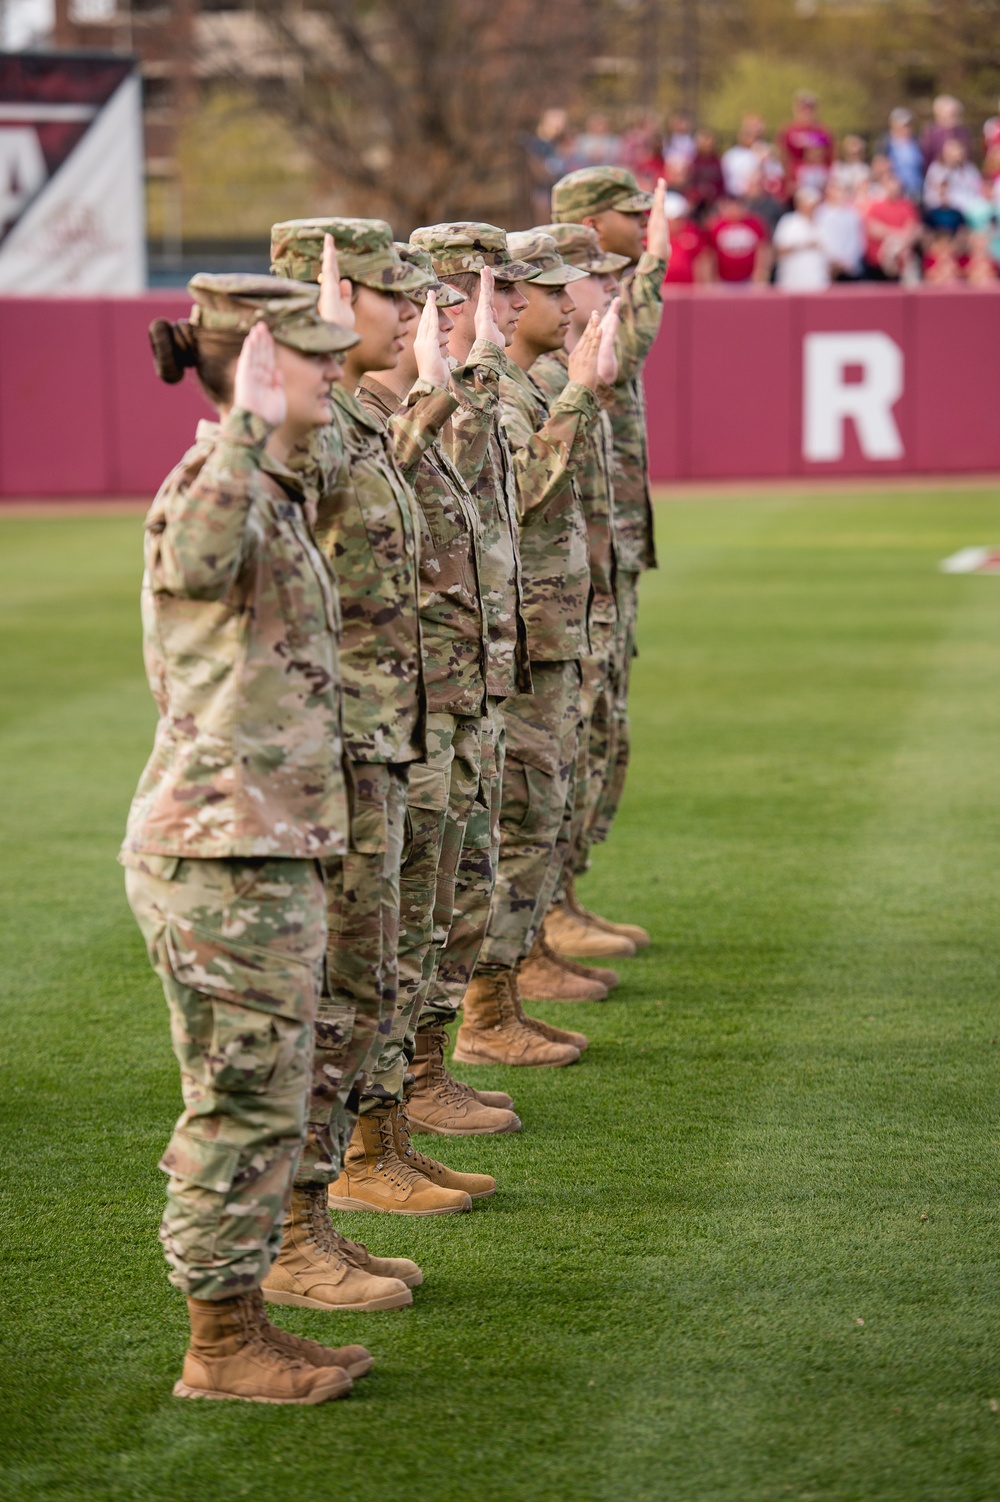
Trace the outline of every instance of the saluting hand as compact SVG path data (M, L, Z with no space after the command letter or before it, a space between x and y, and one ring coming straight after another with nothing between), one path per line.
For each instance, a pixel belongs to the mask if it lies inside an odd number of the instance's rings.
M600 322L600 340L597 366L600 380L609 386L614 386L618 375L618 363L615 345L618 331L621 297L615 297L609 306Z
M658 258L669 263L671 246L669 226L665 213L664 206L667 185L665 179L659 178L654 191L647 231L647 250Z
M258 322L252 328L243 343L236 366L234 381L234 406L259 416L274 429L286 421L287 403L282 374L277 367L273 337L264 322Z
M335 242L332 235L326 233L324 240L320 278L320 291L318 311L321 318L349 329L355 329L355 313L350 298L350 281L341 281Z
M448 387L451 373L442 351L435 291L428 290L414 338L413 351L417 368L418 378L438 387Z
M474 326L477 339L492 342L501 349L505 348L505 339L499 328L494 303L495 277L492 268L484 265L480 271L480 290L475 312Z
M601 340L601 327L598 315L594 312L578 342L569 357L568 366L569 378L588 387L592 392L596 392L601 380L598 369L598 362Z

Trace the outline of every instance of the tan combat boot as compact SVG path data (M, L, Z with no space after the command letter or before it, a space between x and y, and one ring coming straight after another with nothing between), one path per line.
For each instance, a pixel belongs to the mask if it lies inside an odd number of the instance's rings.
M544 937L555 955L573 958L632 957L636 951L636 946L630 939L601 927L577 914L566 904L553 904L544 919Z
M525 1024L519 1016L516 998L516 978L512 970L472 978L463 1000L464 1020L458 1032L453 1058L459 1062L473 1064L498 1063L519 1066L562 1066L578 1062L579 1050L571 1045L552 1042Z
M471 1199L467 1192L433 1184L412 1166L401 1159L396 1148L393 1118L395 1104L376 1108L360 1116L344 1158L343 1171L329 1191L329 1205L336 1209L372 1210L401 1214L426 1216L471 1210Z
M520 1130L521 1122L513 1111L497 1109L483 1104L469 1087L451 1077L444 1063L445 1030L441 1028L416 1033L415 1052L411 1065L415 1083L406 1100L406 1114L413 1130L444 1136L464 1136L508 1133Z
M648 932L641 926L633 924L616 922L590 912L580 903L576 895L574 882L570 881L567 886L567 905L573 913L589 922L610 932L627 938L639 949L649 947L650 939Z
M518 977L514 972L511 982L513 1001L519 1019L524 1026L551 1042L575 1047L581 1055L589 1048L589 1040L586 1035L576 1031L563 1029L525 1014L518 988Z
M515 1101L508 1093L501 1091L492 1091L475 1088L465 1082L456 1081L472 1094L481 1104L512 1111L515 1109Z
M371 1255L364 1244L352 1241L333 1226L332 1231L338 1247L350 1263L375 1277L397 1279L410 1288L420 1286L423 1282L423 1273L418 1264L408 1258L378 1257Z
M190 1344L185 1356L182 1376L173 1387L174 1396L186 1398L229 1399L278 1404L317 1404L346 1395L352 1388L351 1375L338 1363L323 1365L291 1354L270 1336L270 1323L260 1317L259 1301L253 1292L221 1301L187 1300L191 1327Z
M517 970L519 991L522 998L538 1001L600 1001L607 998L609 991L595 976L588 977L583 966L571 968L552 954L545 942L543 935L539 933L527 958L520 963Z
M331 1224L327 1201L327 1188L323 1183L293 1188L280 1251L261 1287L267 1302L333 1311L363 1311L400 1308L412 1304L412 1292L400 1279L375 1275L347 1257Z
M496 1180L489 1174L463 1172L451 1169L415 1149L412 1144L406 1106L396 1104L393 1114L393 1126L399 1158L433 1183L451 1189L464 1191L474 1200L492 1197L496 1191Z
M359 1344L335 1348L327 1347L309 1339L297 1336L274 1325L268 1320L264 1298L261 1290L256 1290L249 1296L254 1302L254 1310L259 1327L270 1343L294 1358L304 1360L315 1366L337 1366L346 1371L353 1381L365 1376L371 1369L374 1360L369 1350Z

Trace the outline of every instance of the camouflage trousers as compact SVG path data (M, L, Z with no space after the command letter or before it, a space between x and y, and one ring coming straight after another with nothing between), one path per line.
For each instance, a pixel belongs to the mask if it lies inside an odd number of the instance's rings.
M607 780L613 706L612 654L615 643L616 623L590 621L591 654L581 661L581 730L574 783L569 846L566 859L556 885L554 901L564 901L566 882L571 876L581 875L589 869L595 814Z
M502 782L500 812L500 849L497 877L477 973L514 968L531 947L536 929L550 901L569 848L572 806L581 717L580 663L570 662L532 664L533 694L509 697L502 706L506 730L506 760Z
M497 700L488 700L488 714L479 721L479 780L466 822L454 883L451 916L446 941L436 956L436 965L418 1016L417 1031L427 1031L450 1023L456 1017L473 974L485 937L499 860L501 787L505 761L506 731L502 713ZM439 885L439 901L443 918L447 896ZM452 840L452 849L457 829L445 837Z
M410 766L404 851L400 879L400 922L398 960L398 997L392 1028L373 1068L365 1098L402 1101L406 1067L413 1056L416 1025L439 957L446 944L455 907L456 874L466 827L480 782L481 718L430 712L427 719L427 758Z
M159 1166L169 1175L166 1208L160 1233L173 1285L188 1296L217 1301L259 1286L277 1252L296 1163L304 1138L313 1041L312 1032L326 944L326 907L322 879L316 862L290 859L185 860L142 855L126 871L126 891L169 1005L173 1049L180 1065L184 1109Z
M632 661L636 653L636 637L639 572L621 572L618 576L617 587L619 619L615 632L611 661L611 709L608 729L607 768L593 814L590 827L590 844L602 843L607 839L623 795L630 755L630 728L628 710L628 699Z
M349 849L345 857L325 863L329 936L325 984L318 1009L312 1082L308 1108L308 1132L295 1183L331 1183L340 1173L343 1150L356 1122L358 1098L367 1088L361 1074L367 1076L391 1028L397 996L397 952L399 936L400 869L406 814L407 765L356 763L348 767Z

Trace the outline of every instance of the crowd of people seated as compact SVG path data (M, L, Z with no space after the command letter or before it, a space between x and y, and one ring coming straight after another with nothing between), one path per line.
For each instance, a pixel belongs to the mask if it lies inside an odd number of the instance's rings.
M605 115L591 114L580 131L573 130L565 110L547 109L526 148L535 194L546 201L551 182L574 168L602 164L627 166L645 188L664 176L673 246L668 283L774 284L788 290L821 290L832 284L868 281L990 284L1000 275L1000 113L986 120L978 137L966 126L962 102L944 94L934 100L931 116L921 129L909 108L893 108L882 135L844 134L840 141L822 119L817 96L802 90L794 98L791 118L772 137L759 114L746 115L731 145L678 109L665 126L653 115L643 114L628 131L616 132Z

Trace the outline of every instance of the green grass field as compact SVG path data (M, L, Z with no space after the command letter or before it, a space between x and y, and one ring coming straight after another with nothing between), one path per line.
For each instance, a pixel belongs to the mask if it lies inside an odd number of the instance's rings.
M356 1214L342 1223L376 1250L418 1256L427 1276L410 1311L339 1318L282 1309L288 1327L321 1339L370 1343L379 1364L348 1400L317 1409L179 1403L170 1396L186 1339L183 1301L168 1288L156 1236L163 1190L156 1163L180 1104L163 1003L125 902L115 852L154 721L141 666L137 604L142 524L137 517L0 519L0 657L3 1211L2 1498L171 1502L396 1498L404 1502L904 1502L995 1502L1000 1496L1000 1280L997 1267L1000 1034L1000 578L941 576L938 559L968 543L1000 541L998 490L679 501L658 508L663 569L644 580L635 698L635 761L622 818L583 889L590 905L649 926L654 940L606 1004L538 1010L592 1035L591 1052L572 1070L476 1074L515 1091L526 1129L516 1138L425 1144L455 1165L495 1170L502 1192L470 1215L425 1222Z

